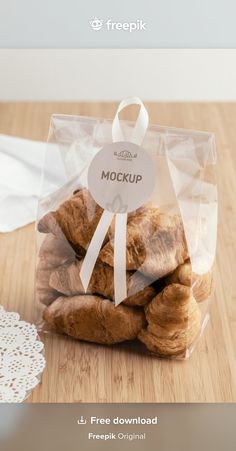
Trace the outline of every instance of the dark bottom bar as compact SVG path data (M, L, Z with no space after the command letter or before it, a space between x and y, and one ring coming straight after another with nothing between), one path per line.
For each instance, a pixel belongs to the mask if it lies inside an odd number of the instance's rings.
M0 451L41 451L116 450L124 450L192 451L236 451L236 404L30 404L23 404L19 405L0 405Z

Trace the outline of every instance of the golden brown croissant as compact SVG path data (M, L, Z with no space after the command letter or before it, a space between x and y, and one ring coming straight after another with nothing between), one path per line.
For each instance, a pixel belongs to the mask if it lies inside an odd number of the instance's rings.
M84 293L84 289L81 282L80 276L80 272L82 261L75 261L69 265L60 267L51 274L49 283L52 288L65 295L70 296ZM122 302L127 305L144 305L152 299L156 295L156 290L152 287L148 285L152 282L140 273L133 274L128 272L126 274L127 280L128 298ZM113 268L99 261L97 261L92 274L87 292L88 293L98 293L106 298L114 300L114 272Z
M179 266L171 275L166 278L166 284L173 283L177 283L188 286L192 286L194 298L199 302L206 300L210 296L211 292L212 282L212 272L210 271L202 275L197 274L192 272L191 263L188 261L183 264Z
M58 236L58 230L61 229L68 241L72 243L76 246L80 246L85 249L90 242L102 214L103 210L94 200L88 190L85 188L78 191L69 199L60 205L58 209L45 215L38 223L38 230L41 232L46 233L50 232Z
M163 357L168 357L180 355L184 356L187 350L194 340L200 331L201 319L200 309L192 294L192 288L178 284L171 284L155 297L145 308L146 317L148 324L147 328L142 330L138 336L139 340L143 342L150 351Z
M154 281L165 276L174 270L178 265L183 263L188 257L187 246L181 221L178 216L169 216L160 212L155 208L145 208L135 215L132 215L128 221L127 228L126 266L126 270L138 270ZM112 238L103 248L100 253L99 258L104 262L113 267L114 261L114 243Z
M129 340L134 340L137 336L139 332L145 325L145 316L144 311L122 305L116 307L110 300L104 299L98 296L86 295L66 297L60 297L44 310L44 318L52 328L59 332L64 333L77 339L104 344L112 344Z

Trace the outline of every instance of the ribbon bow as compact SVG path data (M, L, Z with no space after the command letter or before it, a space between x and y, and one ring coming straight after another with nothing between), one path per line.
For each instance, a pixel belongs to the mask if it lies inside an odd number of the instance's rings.
M80 274L81 281L85 291L86 292L89 285L90 279L105 237L115 215L114 249L114 297L116 306L120 304L123 300L127 298L126 269L126 242L127 220L127 210L120 208L119 199L116 199L117 207L113 206L112 211L105 209L104 210L87 250L81 267ZM141 146L148 127L149 118L146 110L141 100L137 96L123 100L119 105L112 126L112 139L114 143L125 141L119 117L119 113L125 108L131 105L135 104L140 106L140 110L134 127L130 141L132 143Z

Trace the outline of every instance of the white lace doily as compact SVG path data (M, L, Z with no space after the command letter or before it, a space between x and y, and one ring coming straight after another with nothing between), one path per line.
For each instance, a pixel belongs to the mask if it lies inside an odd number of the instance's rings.
M41 375L45 366L45 359L43 355L44 344L39 339L37 332L36 327L24 321L21 321L18 313L10 312L6 312L2 306L0 306L0 402L10 403L15 402L23 402L32 390L39 383Z

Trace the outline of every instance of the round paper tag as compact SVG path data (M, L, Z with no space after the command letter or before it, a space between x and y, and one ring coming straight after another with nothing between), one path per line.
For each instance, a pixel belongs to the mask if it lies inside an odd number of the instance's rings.
M152 160L144 149L137 145L129 142L116 142L105 146L96 154L91 163L88 170L88 188L94 199L102 208L115 213L127 213L135 210L145 203L153 191L155 182L155 170Z

